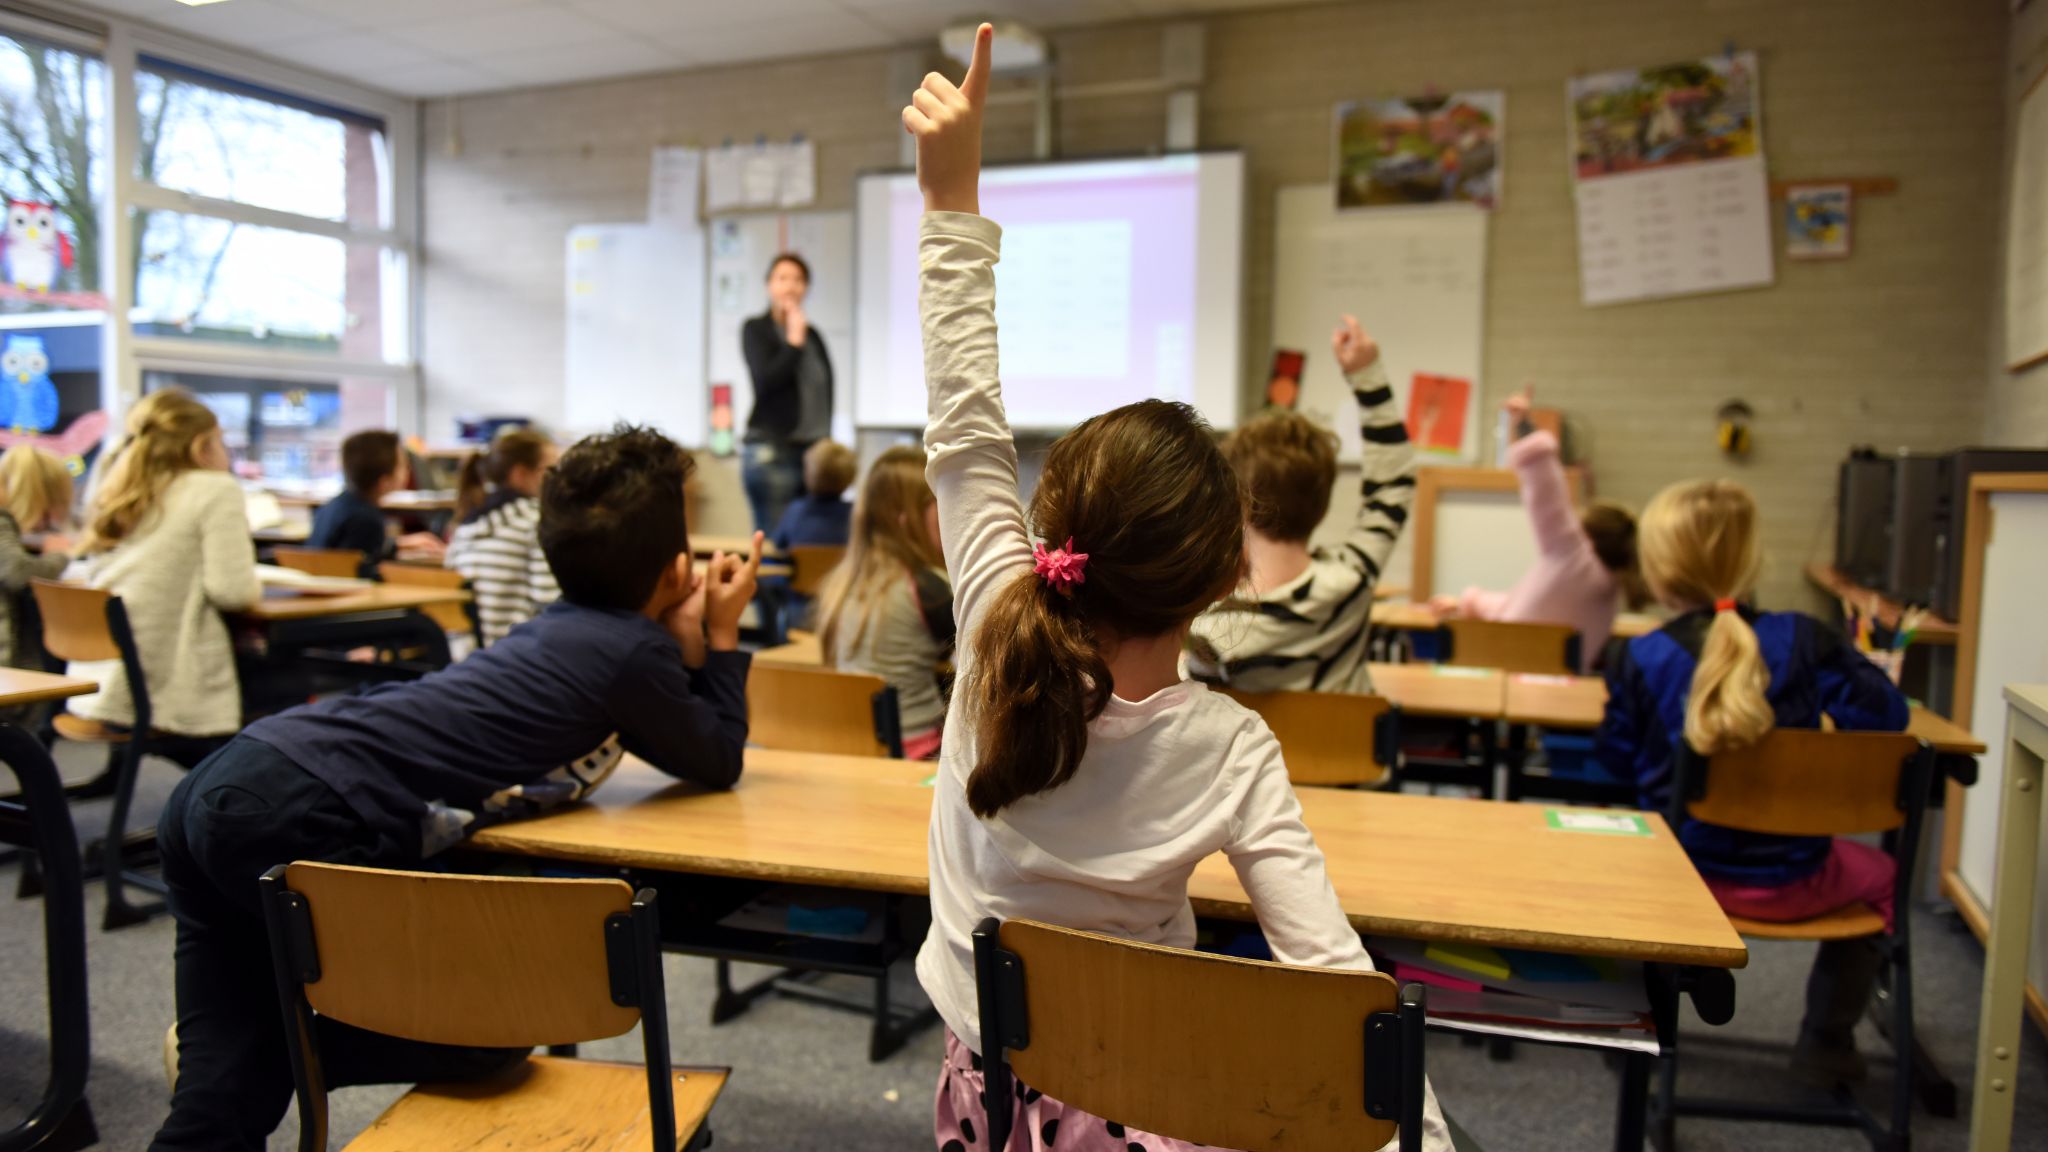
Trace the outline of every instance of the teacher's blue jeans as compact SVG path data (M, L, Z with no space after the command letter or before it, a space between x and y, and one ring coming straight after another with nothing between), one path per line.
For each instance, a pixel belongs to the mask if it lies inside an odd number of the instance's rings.
M787 442L751 441L743 443L742 454L743 483L757 530L772 534L778 526L787 507L803 490L802 456L805 446Z

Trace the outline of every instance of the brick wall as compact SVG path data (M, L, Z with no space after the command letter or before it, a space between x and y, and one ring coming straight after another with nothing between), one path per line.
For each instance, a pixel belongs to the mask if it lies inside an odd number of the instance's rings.
M2010 390L1987 385L2007 68L2005 0L1378 0L1207 17L1207 77L1202 94L1202 145L1246 149L1250 173L1244 377L1259 380L1269 348L1274 189L1328 178L1330 106L1339 99L1418 90L1499 87L1508 90L1505 204L1493 221L1485 360L1489 400L1527 379L1572 415L1602 495L1638 504L1672 479L1726 471L1754 486L1765 508L1768 603L1806 606L1799 567L1831 550L1834 466L1852 443L1938 448L1978 440ZM820 206L850 207L854 172L898 162L890 53L861 53L429 103L425 110L425 428L439 436L457 411L526 409L545 421L560 416L563 231L572 224L642 217L651 146L804 133L818 142ZM1893 176L1900 193L1857 204L1855 258L1835 264L1779 264L1779 284L1766 290L1600 309L1581 308L1564 136L1564 82L1571 73L1656 63L1712 53L1729 41L1762 54L1765 138L1774 177ZM1058 107L1056 150L1068 157L1153 148L1164 135L1163 99L1080 95ZM1159 24L1143 22L1054 34L1063 83L1080 87L1158 74ZM1739 396L1757 410L1757 451L1746 464L1724 465L1712 445L1715 407ZM1029 153L1029 107L1015 103L991 111L988 153L993 159ZM1341 492L1331 516L1349 516L1355 499ZM2033 404L2036 427L2048 427L2048 403Z
M2005 371L2003 239L2009 189L2002 168L1994 221L2001 243L1990 270L1994 293L1989 334L1991 345L1983 443L2048 446L2048 365L2038 365L2017 375ZM2020 97L2028 85L2048 67L2048 8L2034 3L2014 17L2004 77L2009 135ZM2005 156L2009 166L2013 147L2007 138Z

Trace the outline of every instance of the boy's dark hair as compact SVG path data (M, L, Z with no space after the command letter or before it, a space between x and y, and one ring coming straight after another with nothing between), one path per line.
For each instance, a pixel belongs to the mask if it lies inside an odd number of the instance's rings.
M381 481L398 470L400 458L400 439L396 432L385 430L366 430L349 435L341 445L341 460L344 479L349 489L365 494L372 492Z
M636 611L648 604L663 574L688 547L684 486L695 465L689 453L654 429L620 423L608 433L589 436L572 446L543 481L538 539L564 599L584 606Z
M1339 441L1335 433L1299 413L1283 410L1257 416L1226 438L1221 448L1244 489L1249 509L1248 523L1267 538L1280 541L1307 541L1327 513L1336 476Z
M771 261L765 279L772 276L776 267L784 263L792 264L800 271L807 286L812 280L810 267L805 259L794 252L783 252L777 254Z

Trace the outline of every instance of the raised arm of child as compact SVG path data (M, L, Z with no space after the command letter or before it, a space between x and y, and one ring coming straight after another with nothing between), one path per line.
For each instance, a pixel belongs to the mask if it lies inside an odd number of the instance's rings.
M929 74L901 115L906 129L916 138L918 173L926 208L920 239L920 305L928 387L927 477L937 499L942 547L954 588L956 615L963 633L972 627L980 607L1014 568L1032 561L1017 485L1017 454L1002 402L994 305L994 266L999 257L1001 229L977 213L982 111L988 85L991 32L985 25L978 35L971 66L959 87L936 72Z
M1506 464L1517 473L1520 496L1541 555L1562 558L1582 546L1583 532L1573 506L1558 440L1551 432L1531 428L1527 421L1533 401L1532 389L1523 387L1502 405L1516 439L1507 451ZM1505 608L1508 593L1467 587L1450 605L1460 615L1480 619L1497 619Z
M1356 318L1347 315L1332 337L1333 352L1352 387L1361 415L1361 500L1359 514L1340 551L1340 558L1363 572L1369 581L1375 583L1407 520L1415 491L1415 453L1400 413L1376 341L1362 331Z

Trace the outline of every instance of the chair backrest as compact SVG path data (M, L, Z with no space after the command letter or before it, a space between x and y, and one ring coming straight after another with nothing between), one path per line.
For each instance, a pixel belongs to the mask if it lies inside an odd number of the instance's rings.
M1580 671L1580 639L1576 630L1568 625L1494 621L1456 618L1443 622L1442 662L1457 666L1495 668L1514 673L1561 675L1577 675Z
M1225 689L1226 694L1261 715L1281 745L1291 781L1298 785L1371 785L1384 780L1391 770L1399 736L1392 730L1398 714L1387 699L1376 695L1288 691L1256 693Z
M31 581L32 592L42 619L44 646L51 656L64 661L104 661L121 659L121 652L108 623L108 605L114 598L110 591L67 582L36 579Z
M1847 732L1778 728L1751 747L1703 758L1687 750L1678 755L1674 799L1684 815L1726 828L1787 836L1832 836L1887 832L1904 828L1926 801L1933 764L1931 749L1916 737L1902 733Z
M326 1148L325 1085L308 1009L338 1021L406 1039L463 1046L520 1047L577 1043L616 1036L641 1024L655 1148L675 1146L666 1009L655 895L615 879L541 879L410 872L298 862L267 872L261 883L275 971L293 1035L290 1054L299 1095L303 1148Z
M300 547L278 546L272 550L278 566L321 577L340 578L353 578L359 576L364 559L363 552L346 549L321 549Z
M748 675L749 740L760 747L794 751L877 757L901 757L901 737L897 695L880 677L817 667L764 663L755 665Z
M302 862L287 867L284 884L307 903L320 978L305 985L306 999L317 1012L340 1021L401 1038L453 1045L498 1047L576 1043L623 1034L639 1022L639 1010L613 1003L608 978L606 919L629 914L634 890L616 879L561 880L416 873Z
M395 562L383 562L378 567L379 579L388 584L453 589L465 589L468 581L456 570ZM481 635L473 616L473 602L449 602L422 606L419 610L444 630L450 632L474 632Z
M1423 1012L1420 988L1402 989L1384 973L1294 967L1149 945L1027 921L988 922L975 934L984 1067L999 1072L989 1090L1010 1097L1008 1067L1024 1085L1093 1114L1185 1141L1268 1152L1378 1148L1401 1124L1402 1148L1420 1146Z
M846 550L845 546L807 545L790 547L788 553L792 569L789 584L792 591L806 597L816 597L821 591L828 576L844 557Z

